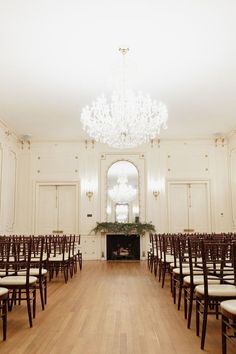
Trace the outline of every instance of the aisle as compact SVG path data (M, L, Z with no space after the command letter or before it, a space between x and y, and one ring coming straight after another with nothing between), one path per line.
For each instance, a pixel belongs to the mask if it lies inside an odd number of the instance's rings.
M171 299L169 286L165 289L161 289L156 279L148 271L144 262L138 263L114 263L89 261L84 263L83 271L78 273L66 286L63 282L62 278L49 283L49 290L48 303L46 310L42 312L38 301L37 312L37 317L31 330L28 326L26 310L23 306L15 308L9 315L8 338L6 343L0 342L0 353L55 354L158 354L193 354L204 353L200 349L200 341L195 335L194 329L188 331L182 312L178 312ZM220 354L220 322L210 318L208 328L205 352L209 353Z

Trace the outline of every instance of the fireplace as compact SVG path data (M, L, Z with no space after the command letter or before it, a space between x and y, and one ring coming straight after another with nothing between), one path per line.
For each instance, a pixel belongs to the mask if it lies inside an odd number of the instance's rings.
M119 260L123 261L130 260L130 261L135 260L140 260L140 236L138 235L133 235L111 234L107 234L107 260Z

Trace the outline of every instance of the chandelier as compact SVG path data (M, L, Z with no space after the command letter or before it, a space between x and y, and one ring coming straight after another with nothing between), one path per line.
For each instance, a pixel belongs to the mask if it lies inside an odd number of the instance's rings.
M162 103L152 99L148 94L143 94L140 92L137 94L127 87L125 75L125 56L130 48L119 49L123 56L123 78L121 87L112 93L110 103L107 99L104 94L99 97L89 106L84 107L81 114L81 121L84 129L89 135L93 139L98 142L105 143L112 147L123 149L124 148L132 148L155 139L160 132L160 128L167 129L166 123L168 119L168 114L166 106Z
M116 207L116 221L119 222L124 223L128 221L128 205L126 204L117 204Z
M120 176L117 180L117 184L111 189L108 192L109 195L112 200L116 203L128 203L134 200L137 194L137 190L130 185L128 184L128 180L126 176Z

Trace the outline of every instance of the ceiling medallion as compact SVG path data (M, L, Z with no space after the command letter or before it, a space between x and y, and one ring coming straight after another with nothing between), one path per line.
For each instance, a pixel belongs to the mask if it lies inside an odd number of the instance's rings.
M122 83L118 89L112 93L110 103L104 95L99 96L91 105L83 108L81 115L81 121L84 129L92 139L98 142L107 144L112 147L122 149L129 148L133 148L144 143L147 143L156 138L160 132L161 128L166 129L166 125L168 118L168 114L166 106L162 103L152 99L148 94L136 93L127 87L125 73L125 57L130 48L120 48L119 50L123 57L122 78Z

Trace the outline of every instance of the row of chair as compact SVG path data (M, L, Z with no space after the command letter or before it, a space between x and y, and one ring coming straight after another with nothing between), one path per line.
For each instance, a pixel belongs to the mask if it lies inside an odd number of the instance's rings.
M182 234L174 235L170 234L164 235L150 234L150 249L148 253L148 268L156 275L164 288L165 282L166 274L170 274L170 287L174 303L176 303L178 291L178 310L181 306L182 293L184 292L184 314L187 321L187 327L190 328L191 322L193 303L196 307L196 333L199 337L200 331L200 320L202 317L201 345L201 349L204 349L208 315L214 313L217 319L222 312L222 352L226 354L227 350L227 340L236 341L236 334L229 334L232 329L236 324L236 234L200 234L188 235Z
M25 300L27 304L28 319L30 327L33 327L33 320L36 314L36 290L39 289L42 310L44 310L47 302L47 279L49 274L49 280L51 280L61 272L63 274L65 282L77 272L77 263L82 270L82 254L79 248L80 242L80 237L75 235L65 236L50 235L44 236L20 236L12 235L10 236L0 236L0 313L2 318L3 328L3 340L6 340L7 326L7 312L12 310L13 306L20 303Z

